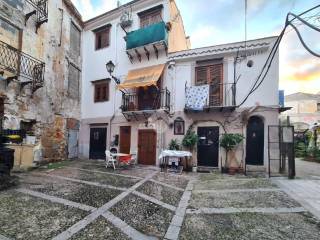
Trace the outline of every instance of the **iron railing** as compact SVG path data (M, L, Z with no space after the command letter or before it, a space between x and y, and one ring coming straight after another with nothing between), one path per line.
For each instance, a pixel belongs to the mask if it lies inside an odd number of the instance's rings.
M218 84L210 84L209 87L209 96L207 104L210 107L231 106L235 106L235 90L236 85L233 83L220 83Z
M31 12L26 15L26 23L30 17L35 14L36 16L36 32L42 24L48 21L48 0L26 0L35 10Z
M170 111L170 101L171 95L170 91L166 88L165 89L159 90L156 92L154 97L149 99L147 100L149 101L143 101L141 95L140 97L138 93L124 93L122 97L122 106L121 108L123 112L131 112L142 111L155 110L164 109L162 110Z
M45 63L25 53L24 53L1 41L0 42L0 66L5 70L12 73L16 76L19 76L28 80L30 80L26 83L31 83L33 91L35 91L43 86L44 80ZM20 82L25 83L26 81Z

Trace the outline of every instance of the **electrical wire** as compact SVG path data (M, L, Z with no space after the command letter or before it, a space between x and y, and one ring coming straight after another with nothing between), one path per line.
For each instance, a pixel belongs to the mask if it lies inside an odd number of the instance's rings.
M275 42L261 71L251 89L247 95L242 102L238 105L236 106L238 107L242 106L252 94L254 92L259 88L265 79L270 69L273 62L275 56L278 51L281 41L285 33L288 26L292 26L297 33L300 40L304 47L313 55L319 57L317 53L313 52L305 43L298 29L293 25L293 21L297 19L301 21L302 19L302 23L305 24L315 30L318 31L319 29L307 22L301 18L300 17L307 13L312 11L320 7L320 5L318 5L314 7L310 9L309 9L298 15L297 15L290 13L287 14L285 25L283 29ZM289 18L291 16L293 17L290 21Z

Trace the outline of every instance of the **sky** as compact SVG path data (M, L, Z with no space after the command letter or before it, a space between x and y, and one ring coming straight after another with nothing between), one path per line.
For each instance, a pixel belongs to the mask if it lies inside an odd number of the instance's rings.
M182 15L187 35L191 37L192 48L210 46L218 44L241 41L245 41L245 0L176 0L178 6ZM320 59L313 56L305 50L299 41L295 31L288 29L282 42L280 48L280 89L285 90L285 94L300 92L316 93L320 92ZM281 31L284 25L286 16L288 12L298 14L310 8L319 4L319 0L248 0L247 17L247 38L252 39L278 35ZM117 6L117 0L72 0L82 15L84 20L86 20L113 9ZM306 43L315 51L320 54L320 33L310 29L296 22ZM313 17L308 20L320 27L320 7L304 17ZM122 5L130 0L121 0Z

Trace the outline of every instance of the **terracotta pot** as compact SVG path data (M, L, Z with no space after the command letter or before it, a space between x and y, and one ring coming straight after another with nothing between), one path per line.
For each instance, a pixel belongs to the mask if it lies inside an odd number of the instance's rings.
M229 174L231 175L235 175L238 169L239 168L230 167L229 170Z

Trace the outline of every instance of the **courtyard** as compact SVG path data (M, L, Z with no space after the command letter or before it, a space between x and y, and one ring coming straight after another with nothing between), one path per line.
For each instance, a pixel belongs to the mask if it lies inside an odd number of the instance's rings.
M133 168L125 168L116 170L106 169L103 162L95 161L82 161L78 160L54 164L26 173L15 173L19 183L15 188L0 192L0 239L133 239L273 239L320 239L320 221L312 215L296 201L284 192L274 181L261 177L230 176L217 173L184 173L180 175L161 173L159 169L152 167L137 166Z

